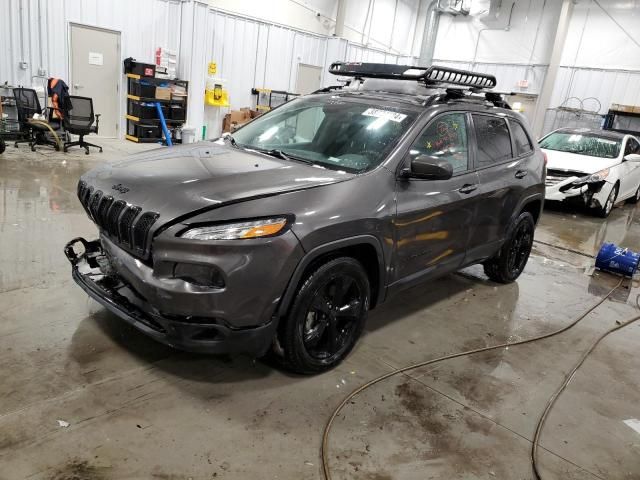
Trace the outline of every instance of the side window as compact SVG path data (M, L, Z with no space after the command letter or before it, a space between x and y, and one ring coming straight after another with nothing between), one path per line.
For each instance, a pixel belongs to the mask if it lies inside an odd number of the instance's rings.
M510 120L510 124L513 136L516 149L516 155L519 156L531 152L533 148L529 139L523 127L520 123L516 121Z
M466 117L465 113L452 113L442 115L435 118L425 129L410 149L410 155L412 158L420 155L427 155L435 157L448 162L452 165L454 175L469 169Z
M510 136L506 121L502 118L486 115L473 115L473 120L477 143L477 150L478 154L477 159L478 167L484 167L505 161L513 157L512 152Z
M640 154L640 144L633 138L629 138L627 142L625 150L624 155L633 154Z

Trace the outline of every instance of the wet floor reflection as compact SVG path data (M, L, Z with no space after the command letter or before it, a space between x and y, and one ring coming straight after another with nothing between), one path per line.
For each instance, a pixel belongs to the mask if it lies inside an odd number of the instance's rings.
M536 233L536 239L556 245L582 252L589 255L596 255L603 243L610 242L636 250L640 250L640 213L635 205L622 204L615 208L607 219L595 217L584 211L558 205L548 204L545 209Z
M104 161L111 161L123 157L122 147L116 145L114 140L105 141L105 154L88 156L63 153L41 148L35 154L26 147L15 149L11 146L0 157L0 293L26 287L38 287L45 288L53 282L69 279L67 262L62 253L63 246L71 238L80 235L95 235L95 228L87 218L76 198L75 191L78 179L83 173Z

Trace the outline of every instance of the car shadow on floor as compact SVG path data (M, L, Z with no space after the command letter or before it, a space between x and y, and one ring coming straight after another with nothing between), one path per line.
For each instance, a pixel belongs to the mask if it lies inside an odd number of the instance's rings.
M269 356L256 360L244 355L208 355L183 352L164 345L145 335L105 309L100 308L97 312L85 318L79 325L72 337L68 353L71 360L86 369L99 366L101 362L109 362L108 355L125 354L132 357L137 363L151 365L176 377L208 382L217 382L219 377L224 377L224 382L239 382L266 377L277 371L289 379L306 378L289 372L281 366L277 359ZM403 322L412 315L421 311L427 311L455 296L478 285L497 285L479 276L464 271L449 275L405 290L371 312L363 336L397 322L399 331L403 330ZM518 296L517 284L500 286L501 308L513 312ZM506 332L500 332L497 336L503 337ZM508 311L506 318L511 316Z

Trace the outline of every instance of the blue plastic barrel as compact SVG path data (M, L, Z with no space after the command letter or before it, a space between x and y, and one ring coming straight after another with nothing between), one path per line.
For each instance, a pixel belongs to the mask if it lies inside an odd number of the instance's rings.
M640 261L640 253L631 251L627 248L623 248L611 243L604 243L601 247L596 259L596 268L616 274L631 277L639 267Z

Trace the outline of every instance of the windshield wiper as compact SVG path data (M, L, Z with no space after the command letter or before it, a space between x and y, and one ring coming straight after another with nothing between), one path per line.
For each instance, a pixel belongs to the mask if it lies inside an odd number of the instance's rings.
M272 149L268 150L262 149L255 149L260 152L271 156L277 158L288 161L296 161L301 162L307 164L313 164L316 162L300 157L296 156L292 156L283 152L281 149Z

